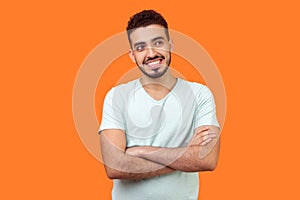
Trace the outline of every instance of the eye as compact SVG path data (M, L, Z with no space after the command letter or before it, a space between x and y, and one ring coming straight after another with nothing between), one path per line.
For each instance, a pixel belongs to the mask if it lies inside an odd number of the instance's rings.
M158 47L162 46L164 43L163 41L159 40L154 43L154 45Z
M135 50L140 52L144 50L145 48L145 46L143 45L138 45L138 47L137 45Z

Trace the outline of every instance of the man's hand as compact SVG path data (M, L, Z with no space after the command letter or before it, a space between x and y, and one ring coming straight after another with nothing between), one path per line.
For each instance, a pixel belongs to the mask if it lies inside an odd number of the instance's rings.
M197 130L197 131L194 135L190 142L189 141L189 146L199 145L203 146L207 144L212 141L213 138L217 137L217 135L215 131L213 130L208 126L204 126Z

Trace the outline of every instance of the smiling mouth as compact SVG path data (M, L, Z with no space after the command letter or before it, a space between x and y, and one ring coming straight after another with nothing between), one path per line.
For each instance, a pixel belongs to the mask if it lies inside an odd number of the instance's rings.
M146 65L151 69L155 69L159 68L164 58L160 57L156 57L158 58L154 58L145 62L144 64Z

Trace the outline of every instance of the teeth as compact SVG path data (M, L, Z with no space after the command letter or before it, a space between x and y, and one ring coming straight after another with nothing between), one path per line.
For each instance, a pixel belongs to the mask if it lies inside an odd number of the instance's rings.
M160 63L160 61L157 61L153 62L147 64L149 65L155 65Z

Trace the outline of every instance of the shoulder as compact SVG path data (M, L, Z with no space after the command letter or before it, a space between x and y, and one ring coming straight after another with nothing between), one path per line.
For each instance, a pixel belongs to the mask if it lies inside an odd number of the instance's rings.
M107 92L107 96L112 96L116 95L120 97L125 97L127 96L134 91L138 84L139 79L134 79L136 80L130 81L130 82L118 85L112 88Z
M209 88L205 85L197 82L193 82L181 79L179 79L181 83L182 86L183 84L185 88L186 87L188 86L193 92L195 96L211 96L212 94Z

